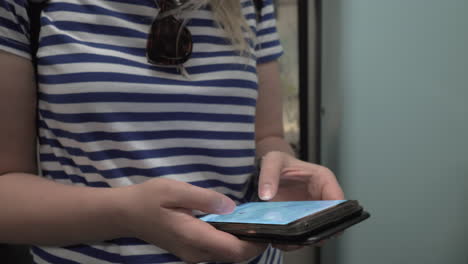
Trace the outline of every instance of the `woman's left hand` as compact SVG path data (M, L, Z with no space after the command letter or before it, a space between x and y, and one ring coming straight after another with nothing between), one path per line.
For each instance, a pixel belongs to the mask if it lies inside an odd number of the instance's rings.
M327 168L319 165L302 161L284 152L274 151L266 154L262 159L261 170L259 178L259 189L258 191L260 199L274 201L292 201L315 200L344 200L344 194L336 179L335 175ZM294 251L302 248L301 246L287 245L273 245L273 247L286 251ZM321 246L325 243L323 241L317 245Z
M259 187L258 191L260 199L274 201L289 201L312 200L344 200L344 194L336 179L335 175L327 168L316 164L306 162L299 160L287 153L277 151L273 151L266 154L262 159L261 170L259 178Z

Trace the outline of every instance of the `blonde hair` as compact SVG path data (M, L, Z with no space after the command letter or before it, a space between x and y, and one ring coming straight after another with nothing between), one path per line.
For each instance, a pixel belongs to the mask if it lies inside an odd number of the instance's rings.
M228 37L231 41L236 49L243 51L247 51L248 47L248 43L243 32L247 32L248 36L254 41L254 35L251 29L247 23L245 18L242 13L240 0L209 0L209 4L210 4L213 11L215 20L225 31Z
M187 11L199 9L203 6L209 5L213 12L214 19L218 26L224 30L227 38L230 40L235 49L245 53L248 51L249 47L248 38L255 42L255 36L252 30L249 26L242 12L240 0L192 0L180 7L179 11Z

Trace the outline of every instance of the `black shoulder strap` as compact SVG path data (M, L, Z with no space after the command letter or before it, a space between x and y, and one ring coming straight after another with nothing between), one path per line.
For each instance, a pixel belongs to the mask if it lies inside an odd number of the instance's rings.
M45 5L45 2L40 2L38 3L34 2L30 2L29 5L28 13L30 21L30 40L31 56L35 66L36 62L36 53L38 49L40 28L41 23L40 22L40 18L41 12Z
M260 21L261 17L261 13L263 6L263 0L253 0L255 6L257 17L257 21Z

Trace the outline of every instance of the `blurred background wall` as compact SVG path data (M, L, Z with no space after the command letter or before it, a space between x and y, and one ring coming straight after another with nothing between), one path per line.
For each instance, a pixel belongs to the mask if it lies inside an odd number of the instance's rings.
M323 25L322 96L322 161L336 172L349 199L359 199L372 214L372 218L348 231L339 239L327 245L322 253L322 264L389 264L400 263L423 264L468 264L468 45L468 0L324 0L322 4Z

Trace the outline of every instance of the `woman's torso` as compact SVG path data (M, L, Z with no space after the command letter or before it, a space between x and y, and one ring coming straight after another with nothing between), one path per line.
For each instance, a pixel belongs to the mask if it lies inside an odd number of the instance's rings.
M222 192L240 203L246 201L248 181L252 172L255 152L254 131L254 117L257 94L256 51L251 49L251 58L241 57L227 42L221 30L214 25L211 11L207 9L190 12L188 27L193 36L193 54L184 66L190 77L182 75L176 68L163 68L148 64L145 53L148 31L159 10L152 0L122 0L102 1L80 0L50 0L44 10L41 20L41 34L38 53L39 91L39 149L41 175L62 183L98 187L115 187L136 184L155 177L166 177ZM34 247L33 252L36 262L53 263L61 258L71 260L62 263L109 263L155 263L178 262L177 258L156 247L134 238L123 238L91 245L80 245L64 248ZM250 1L244 0L243 11L253 29L257 26L254 9ZM261 262L278 258L275 251L269 249L264 255Z

